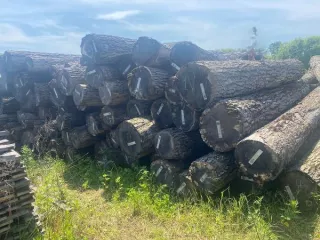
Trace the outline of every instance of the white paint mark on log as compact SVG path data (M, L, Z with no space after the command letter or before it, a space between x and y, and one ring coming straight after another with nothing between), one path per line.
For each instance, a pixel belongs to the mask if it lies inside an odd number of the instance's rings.
M115 138L111 138L112 141L116 144L118 143L113 139Z
M97 53L98 52L97 49L96 45L94 41L95 40L92 40L92 44L94 49L94 52Z
M207 100L207 98L203 83L200 83L200 86L202 94L204 100Z
M103 116L109 116L113 114L110 112L106 112L108 113L104 113Z
M200 183L201 181L203 183L208 176L207 173L204 173L200 179Z
M163 169L163 166L160 166L155 175L157 178Z
M217 120L216 123L218 134L218 136L221 140L222 136L222 133L221 124L219 120Z
M62 121L61 126L61 130L65 129L64 128L64 121Z
M251 165L253 165L261 155L263 152L263 151L259 149L253 156L249 161L248 163Z
M61 109L64 113L65 112L64 108L61 107Z
M131 66L131 64L129 64L123 72L122 74L125 75L127 73Z
M23 82L22 82L21 78L19 79L21 86L23 86Z
M290 199L291 200L295 200L295 199L290 187L288 186L289 185L285 186L285 189L288 194L288 195Z
M68 152L68 153L69 160L73 160L72 159L70 155L70 152Z
M196 181L194 181L194 184L197 186L199 186L199 183Z
M70 133L66 132L67 142L70 142L69 134Z
M172 62L171 65L173 67L178 71L180 70L180 67L176 64Z
M87 75L91 75L97 72L95 71L97 70L93 70L88 72L87 71Z
M184 111L182 108L181 113L181 121L182 125L185 125L185 118Z
M135 143L137 142L133 141L126 144L129 146L132 146L137 144Z
M76 94L81 95L81 93L77 90L75 90Z
M171 88L170 87L169 92L174 93L176 93L176 90Z
M161 112L164 106L164 104L162 103L159 108L157 112L157 114L158 116Z
M26 94L26 96L28 96L31 90L28 90Z
M140 76L138 79L138 81L136 87L135 92L138 92L140 88L141 78Z
M57 92L55 88L53 88L56 98L58 98L58 96Z
M135 103L134 105L135 107L139 116L141 116L141 113L137 105Z
M247 181L253 182L255 181L251 178L249 178L245 176L241 176L241 179Z
M156 147L158 150L160 145L161 139L161 135L159 135L158 138Z
M179 194L182 190L183 191L186 186L186 184L184 181L177 190L176 192Z

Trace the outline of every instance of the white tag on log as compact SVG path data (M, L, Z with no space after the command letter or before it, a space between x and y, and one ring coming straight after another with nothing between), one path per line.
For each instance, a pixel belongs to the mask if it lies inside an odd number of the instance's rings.
M163 169L163 166L160 166L155 175L157 178Z
M161 139L161 135L159 135L158 138L156 147L158 150L160 145Z
M179 194L182 190L183 191L186 186L186 184L184 181L177 190L176 192Z
M96 130L96 126L94 121L92 121L92 127L94 131Z
M171 88L170 87L169 92L174 93L176 93L176 90Z
M96 45L94 41L95 40L92 40L92 44L94 49L94 52L97 53L98 52L97 49Z
M97 70L93 70L88 72L87 71L87 75L91 75L97 72L95 71Z
M208 176L207 173L204 173L200 179L200 183L201 181L203 183Z
M137 105L135 103L134 105L135 107L139 116L141 116L141 113Z
M64 108L61 107L61 109L64 113L65 112Z
M284 187L286 188L285 189L288 194L288 195L290 199L291 200L295 200L295 198L292 192L290 187L288 185Z
M62 121L61 126L61 130L65 129L64 128L64 121Z
M71 161L72 159L69 152L68 151L68 156Z
M141 78L140 76L138 79L138 81L136 87L135 92L138 92L140 88Z
M164 104L162 103L159 108L157 112L157 114L158 116L161 112L164 106Z
M132 146L137 144L135 143L137 142L133 141L126 144L129 146Z
M19 79L21 86L23 86L23 82L22 82L21 78Z
M28 90L26 94L26 96L28 96L31 90Z
M176 64L172 62L171 65L173 67L178 71L180 70L180 67Z
M116 145L116 140L115 142L114 138L111 138L111 139Z
M113 114L110 112L106 112L108 113L104 113L103 116L109 116Z
M245 176L241 176L241 179L247 181L254 182L254 180Z
M58 96L57 92L55 88L53 88L56 98L58 98Z
M75 90L75 93L79 95L81 95L81 93L77 90Z
M205 89L203 83L200 83L200 87L202 94L204 100L207 100L207 95L206 97Z
M124 70L122 74L125 75L127 73L131 66L131 64L129 64L125 70Z
M249 161L248 163L251 165L253 165L261 155L263 152L263 151L259 149L253 156Z
M185 120L184 111L182 108L181 113L181 121L182 125L185 125Z
M216 123L218 135L219 138L222 138L222 133L221 124L219 120L217 120Z
M70 133L66 132L67 141L70 142L69 135L69 134Z

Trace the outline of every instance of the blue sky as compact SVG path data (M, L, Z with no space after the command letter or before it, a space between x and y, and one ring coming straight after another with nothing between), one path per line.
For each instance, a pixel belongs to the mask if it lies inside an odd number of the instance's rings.
M80 43L83 36L88 33L98 33L116 35L131 38L137 38L141 36L149 36L164 42L170 42L182 40L189 40L207 49L247 47L250 43L250 29L255 25L258 30L258 45L263 48L275 41L286 41L299 37L305 37L315 35L320 35L320 0L0 0L0 52L9 49L69 53L80 53Z

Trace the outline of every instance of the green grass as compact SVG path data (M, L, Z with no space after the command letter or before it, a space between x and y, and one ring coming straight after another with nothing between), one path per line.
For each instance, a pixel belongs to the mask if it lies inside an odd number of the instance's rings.
M151 175L146 169L125 169L115 168L111 170L105 170L98 166L90 159L77 159L76 163L68 164L61 160L48 158L36 161L28 149L24 149L23 156L30 179L35 186L36 205L42 221L45 232L43 236L35 234L34 239L63 239L67 240L80 239L156 239L160 240L169 239L204 239L233 240L239 239L243 240L282 239L320 239L320 227L318 215L310 216L303 216L298 212L296 202L290 202L279 194L271 193L264 196L249 196L241 195L237 197L228 197L228 191L223 192L220 197L203 199L195 196L185 199L181 199L169 193L165 186L158 186L154 183Z

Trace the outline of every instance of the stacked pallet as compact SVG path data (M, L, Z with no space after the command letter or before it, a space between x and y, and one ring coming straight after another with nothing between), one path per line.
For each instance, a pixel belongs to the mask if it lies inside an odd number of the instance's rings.
M29 179L28 179L23 165L20 160L20 156L14 149L16 145L7 139L10 133L7 131L1 131L0 134L0 186L1 190L0 205L0 235L1 239L21 239L21 236L26 236L27 229L33 229L35 221L33 214L33 208L32 204L34 200L31 192Z
M188 194L193 191L209 194L213 194L225 187L238 176L245 180L261 184L274 180L287 169L291 158L305 141L308 136L319 124L319 87L315 81L320 64L316 56L312 59L310 71L304 75L303 64L297 60L267 61L252 61L240 60L233 56L231 60L217 52L205 50L190 42L167 43L163 44L152 38L141 37L137 40L107 35L89 34L82 39L80 56L22 52L6 52L2 57L0 87L2 99L0 121L2 127L10 131L15 141L20 141L20 145L28 145L40 154L50 152L55 156L59 156L74 162L76 155L94 155L99 164L106 166L114 165L129 166L137 164L147 164L160 184L165 184L179 194Z

